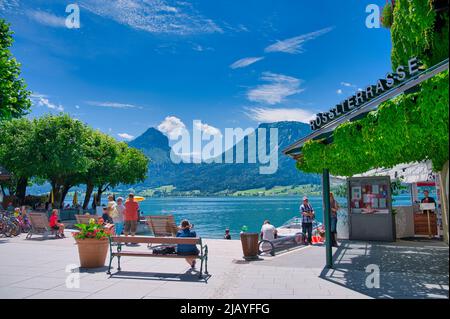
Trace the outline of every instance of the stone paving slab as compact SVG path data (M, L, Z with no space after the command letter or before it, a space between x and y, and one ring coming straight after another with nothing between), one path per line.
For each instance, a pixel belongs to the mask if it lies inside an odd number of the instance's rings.
M107 276L105 267L98 269L82 270L78 273L71 273L70 268L78 265L78 252L73 238L40 240L41 239L26 240L21 236L13 238L0 238L0 298L84 298L95 299L138 298L187 298L191 299L240 298L244 299L267 298L299 299L360 298L448 298L449 281L448 272L448 247L439 243L418 243L401 241L393 244L343 241L338 249L333 249L335 268L325 269L325 248L321 245L296 248L273 257L264 255L259 261L247 262L243 261L240 241L206 239L210 252L208 267L211 275L203 279L199 279L196 272L191 272L188 264L183 259L124 257L121 262L123 271L116 273L116 259L113 263L113 276ZM365 268L369 264L380 264L380 288L370 289L365 286L367 275ZM66 278L73 275L79 276L79 288L66 287ZM147 250L146 244L131 249Z

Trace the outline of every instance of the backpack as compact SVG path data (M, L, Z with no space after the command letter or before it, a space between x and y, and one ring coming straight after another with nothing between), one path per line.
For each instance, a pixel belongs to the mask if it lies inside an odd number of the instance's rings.
M152 251L152 253L156 255L160 255L175 254L176 252L175 246L161 246L159 247L155 247Z

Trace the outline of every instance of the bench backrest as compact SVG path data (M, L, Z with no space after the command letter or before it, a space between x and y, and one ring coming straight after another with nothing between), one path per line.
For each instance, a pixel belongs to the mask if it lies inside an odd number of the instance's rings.
M89 220L92 218L96 220L96 222L99 218L99 216L97 215L75 215L76 219L78 224L89 224Z
M47 215L46 213L42 213L30 212L28 215L29 220L31 225L33 229L38 230L46 230L49 228L49 224L48 220Z
M154 237L172 237L176 236L178 229L175 222L173 215L159 215L157 216L146 216L146 220L149 227L153 233Z
M139 236L114 236L110 238L112 242L121 243L135 243L158 244L182 244L197 245L201 245L202 242L200 237L194 237L190 238L184 237L183 238L177 237L161 237Z

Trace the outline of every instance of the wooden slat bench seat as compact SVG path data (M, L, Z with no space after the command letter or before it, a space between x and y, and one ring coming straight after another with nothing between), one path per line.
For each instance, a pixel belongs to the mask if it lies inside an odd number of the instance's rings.
M146 216L146 221L150 229L155 237L173 237L177 235L178 228L175 222L173 215L158 215L154 216Z
M203 264L205 264L205 274L208 274L207 264L208 258L208 249L207 244L203 245L200 237L191 238L169 237L132 236L112 236L110 239L110 260L107 274L111 275L111 269L112 261L116 256L118 260L118 271L121 271L120 258L125 256L130 257L145 257L168 258L176 258L195 257L201 260L201 263L199 277L202 278L203 272ZM199 255L193 255L163 254L154 254L148 251L142 251L132 250L133 247L125 246L127 250L123 250L125 243L142 244L174 245L182 244L195 245L199 246Z
M92 217L95 221L99 221L98 220L100 216L96 215L84 214L85 215L76 214L75 216L78 224L89 224L90 219L92 219Z
M42 235L45 239L48 235L52 235L56 236L58 232L58 230L52 229L49 225L47 214L45 213L29 212L28 216L31 226L30 230L26 236L26 239L30 239L33 235Z

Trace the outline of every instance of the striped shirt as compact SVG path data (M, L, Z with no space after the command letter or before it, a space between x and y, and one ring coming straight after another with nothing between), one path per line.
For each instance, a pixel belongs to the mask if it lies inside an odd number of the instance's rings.
M313 210L312 206L308 203L309 204L302 204L300 207L300 212L302 216L302 223L312 223L314 217L304 216L303 213L305 212L309 212L307 213L313 212Z

